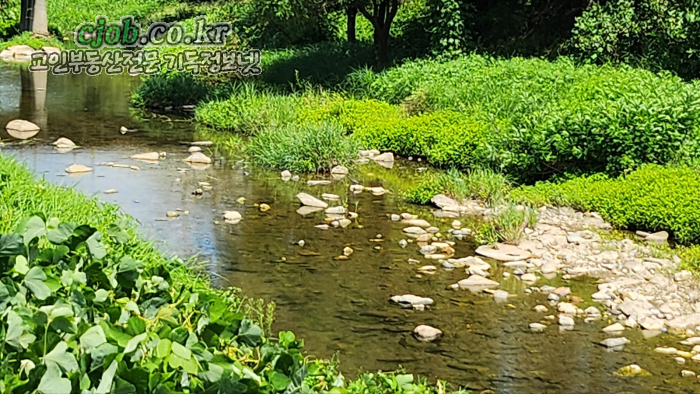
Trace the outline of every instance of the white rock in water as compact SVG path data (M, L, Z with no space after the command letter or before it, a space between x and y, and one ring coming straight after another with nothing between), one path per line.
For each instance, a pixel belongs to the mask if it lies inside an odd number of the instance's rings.
M398 243L401 248L405 248L407 245L407 241L405 239L401 239Z
M457 283L460 288L479 288L486 287L484 288L494 287L498 287L499 283L488 279L482 276L478 275L471 275L469 278L461 280Z
M285 170L281 172L281 179L284 181L288 181L291 179L292 175L290 171L286 170Z
M547 327L546 325L539 323L531 323L529 326L530 330L534 332L543 332Z
M531 257L530 253L512 245L499 243L493 246L487 245L480 246L476 249L476 253L496 260L505 261L509 261L526 260Z
M328 208L328 204L325 202L317 198L306 193L299 193L296 197L300 200L303 205L311 207L324 208L322 209Z
M201 146L207 147L212 146L215 144L211 141L196 141L189 144L192 146L198 146L203 147Z
M521 276L521 281L533 283L537 281L537 276L531 273L527 273Z
M104 191L104 194L113 194L118 193L117 189L108 189Z
M654 351L661 354L670 355L674 355L677 353L677 349L672 347L656 347Z
M422 297L410 294L405 294L407 295L402 295L392 296L391 299L392 302L399 304L405 307L411 307L415 305L431 305L435 302L433 299L426 297Z
M560 314L558 318L558 321L559 325L564 326L574 326L575 323L572 317L568 315L564 314Z
M373 160L380 162L394 162L394 156L392 152L386 152L372 157Z
M308 182L307 180L307 185L312 186L324 185L328 185L331 184L331 181L327 180L309 180Z
M190 155L190 156L183 160L189 163L209 164L213 163L212 162L211 158L210 158L201 152L195 152Z
M348 219L340 219L339 221L338 219L338 224L339 224L341 228L345 228L351 224L352 224L352 221Z
M351 192L356 193L361 193L364 189L363 185L353 184L349 186Z
M77 146L74 142L67 138L63 137L61 137L52 144L58 148L74 148Z
M64 170L68 173L70 174L91 172L94 170L92 168L84 165L78 164L73 164Z
M343 206L333 206L335 207L330 207L325 210L325 213L328 214L338 214L340 215L345 214L346 210Z
M432 197L431 202L437 206L442 209L449 208L449 210L457 210L459 206L458 202L451 198L443 194L439 194Z
M621 337L617 338L609 338L599 343L602 346L609 348L619 348L629 343L630 342L627 338Z
M425 342L431 342L437 339L442 335L442 331L436 328L426 325L418 325L414 330L414 334L416 338L420 341Z
M608 333L617 333L621 332L625 330L625 328L622 324L618 323L617 323L610 325L602 329L603 332Z
M321 197L325 200L331 201L335 201L340 199L341 198L337 195L328 193L323 193Z
M40 130L39 126L29 121L16 119L11 121L6 125L6 129L9 135L16 139L25 140L34 137Z
M201 152L202 151L201 147L195 146L191 146L188 150L189 153Z
M426 234L427 232L423 229L422 228L413 226L414 227L408 227L403 229L403 232L407 234L418 235L422 234Z
M427 221L423 219L408 219L410 220L405 220L401 222L410 226L415 226L425 228L431 227L431 224Z
M160 158L160 154L157 152L147 152L149 153L144 153L132 155L131 158L135 160L148 161L158 161Z
M224 211L223 216L224 216L224 220L228 223L236 223L242 219L242 217L240 213L236 211Z
M340 175L347 175L349 172L348 168L345 167L341 165L337 165L331 169L331 174Z

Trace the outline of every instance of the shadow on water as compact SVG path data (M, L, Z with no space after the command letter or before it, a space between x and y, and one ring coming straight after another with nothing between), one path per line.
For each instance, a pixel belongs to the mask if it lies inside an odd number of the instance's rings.
M218 284L234 284L253 297L262 297L278 304L275 330L293 330L306 340L309 355L327 358L339 353L344 372L352 376L358 368L390 370L402 366L411 372L464 385L478 392L489 389L502 393L697 393L698 379L680 378L680 369L697 370L695 365L678 366L671 357L654 354L652 349L673 339L662 336L646 340L634 329L624 333L633 342L621 352L610 353L595 344L606 337L600 330L606 322L588 324L578 321L574 331L562 332L552 323L542 335L529 332L528 323L546 320L531 308L547 301L543 294L524 294L525 286L515 278L501 281L501 286L513 296L501 304L488 296L448 290L447 286L465 277L463 270L440 270L433 276L417 276L417 266L432 263L421 259L415 242L401 249L402 225L386 217L405 209L396 193L377 197L367 193L348 195L348 179L313 188L302 182L281 182L277 173L262 171L241 162L217 160L207 170L193 171L182 160L189 154L180 142L193 140L194 128L189 124L133 119L127 104L130 89L140 82L137 78L75 75L47 76L44 90L41 94L42 81L13 68L0 68L0 124L22 116L45 126L29 143L18 144L2 129L3 151L25 162L36 173L57 184L72 185L84 192L117 204L141 221L143 234L161 242L163 250L186 257L196 254L210 262L209 269ZM323 212L302 216L295 212L300 207L293 196L300 191L339 194L343 204L360 215L348 228L323 230L313 227L324 220ZM434 298L434 308L421 312L405 310L387 302L392 295L411 293ZM434 325L446 334L436 343L418 343L410 333L419 324ZM652 373L651 377L625 378L613 375L614 370L635 362ZM167 158L156 164L139 163L129 158L133 154L155 150L168 152ZM596 285L592 280L575 280L568 283L574 293L588 300ZM82 147L67 153L60 154L49 144L59 137L68 137ZM237 209L245 218L237 225L216 224L223 210ZM95 167L94 172L75 177L65 175L64 169L74 162ZM452 220L433 218L427 208L409 207L446 232ZM383 181L367 172L382 173L375 167L365 167L352 176L377 185ZM468 241L456 241L457 257L472 255L474 245ZM390 171L402 172L408 177L415 175L417 168L399 163ZM141 166L140 171L99 165L110 162ZM191 194L206 181L213 188L199 198ZM355 251L347 260L336 259L347 245ZM166 211L180 209L184 213L176 219L166 219ZM503 269L493 262L493 277L502 278ZM140 130L122 135L119 131L121 125ZM565 283L557 278L537 283L559 285ZM262 213L255 205L264 202L272 208ZM117 194L102 194L110 188L119 189ZM408 264L408 258L419 259L420 264Z

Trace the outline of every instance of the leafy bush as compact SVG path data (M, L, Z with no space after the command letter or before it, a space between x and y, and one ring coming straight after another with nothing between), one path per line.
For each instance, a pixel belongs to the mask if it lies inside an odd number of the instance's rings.
M700 70L700 60L698 56L700 32L700 20L697 16L700 8L697 2L688 0L655 1L651 0L620 0L618 1L591 2L587 10L578 18L569 43L573 53L585 60L602 63L611 61L630 63L658 69L672 70L686 78L695 78Z
M53 38L47 39L42 37L32 36L30 32L25 32L21 34L14 36L6 41L0 41L0 52L8 47L15 45L27 45L35 49L40 49L45 46L51 46L61 48L63 47L62 43Z
M636 229L647 231L669 231L677 242L681 244L700 243L700 174L697 170L686 167L664 167L656 165L647 165L615 180L600 175L573 179L559 184L544 182L514 190L511 195L516 200L569 206L584 211L597 211L612 224L621 228Z
M420 97L420 102L433 111L456 111L466 123L471 118L485 138L470 161L500 169L522 181L538 180L567 172L592 173L602 171L615 175L644 163L666 163L685 160L699 153L700 113L700 90L697 85L685 83L674 77L626 67L599 66L576 66L569 60L563 59L553 62L536 59L519 59L497 60L473 55L449 61L416 61L379 73L361 70L348 77L346 87L357 96L366 97L397 104Z
M255 137L251 139L245 150L254 159L265 166L299 172L321 172L330 170L336 164L348 164L352 158L357 156L358 147L353 140L347 137L341 127L332 123L317 124L289 125L283 127L266 129L259 132Z
M299 344L293 341L284 345L266 345L262 353L253 351L264 342L262 329L231 309L223 300L213 294L199 293L173 282L165 266L149 267L127 255L109 250L102 240L106 236L115 244L130 242L128 234L116 224L110 225L108 233L102 234L91 226L66 223L54 218L47 221L37 215L22 222L16 233L0 234L0 296L6 318L1 323L4 335L3 359L11 360L4 370L5 390L39 391L46 393L69 393L76 390L92 392L109 392L113 390L166 392L187 390L197 392L233 387L254 392L283 391L292 381L291 377L301 366L304 358L298 353ZM270 364L273 358L288 358L283 366Z

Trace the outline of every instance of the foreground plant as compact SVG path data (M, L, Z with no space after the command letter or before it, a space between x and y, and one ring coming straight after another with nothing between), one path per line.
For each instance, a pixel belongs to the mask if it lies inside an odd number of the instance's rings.
M266 342L261 328L227 305L224 299L215 295L194 292L186 285L175 285L164 267L147 267L131 257L114 252L102 241L105 236L115 245L130 239L120 225L112 224L104 235L91 226L62 223L56 218L45 221L42 217L34 216L21 222L16 232L0 235L0 305L4 310L0 326L4 336L0 356L4 361L0 389L4 392L37 392L49 394L126 392L135 393L205 392L212 393L249 393L282 391L292 384L301 385L304 375L299 373L304 361L298 350L301 346L291 333L281 333L278 344Z

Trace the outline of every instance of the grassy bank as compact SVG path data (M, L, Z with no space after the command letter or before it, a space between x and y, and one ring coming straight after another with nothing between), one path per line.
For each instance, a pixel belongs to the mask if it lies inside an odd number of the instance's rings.
M214 289L196 266L165 256L137 235L134 221L120 213L118 207L86 197L72 189L60 188L34 178L26 169L9 158L0 156L0 267L0 303L6 307L6 317L0 324L5 333L5 345L0 351L7 364L0 377L5 391L64 393L80 391L108 392L113 391L153 393L187 392L198 393L272 393L290 390L343 393L438 393L438 388L410 375L394 373L361 374L357 380L346 382L338 372L336 363L325 360L309 360L300 353L303 343L290 332L280 332L277 338L268 337L272 315L271 306L246 298L234 289Z

